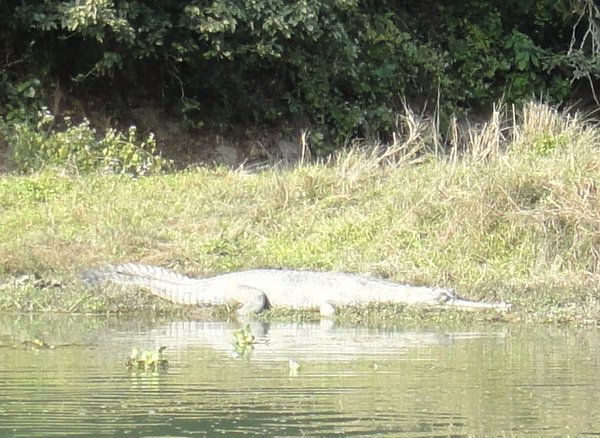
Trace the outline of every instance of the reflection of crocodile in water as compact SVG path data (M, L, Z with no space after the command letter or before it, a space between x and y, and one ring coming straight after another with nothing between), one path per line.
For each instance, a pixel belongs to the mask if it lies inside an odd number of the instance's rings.
M503 342L507 335L498 327L486 328L484 332L477 331L445 330L423 330L413 327L404 328L395 326L393 330L347 326L336 326L332 319L326 318L317 323L266 323L256 320L250 322L250 331L256 338L251 350L253 361L278 362L287 362L290 358L303 362L322 362L329 363L347 361L363 358L374 361L384 358L396 358L414 349L436 346L448 346L474 340L498 342ZM209 347L215 351L229 355L234 351L232 332L239 328L239 324L232 323L199 321L174 321L156 326L144 334L146 344L154 348L168 345L168 357L173 358L192 347ZM130 333L127 342L122 348L126 349L132 343ZM413 360L424 360L425 356L418 356Z
M283 307L297 309L320 309L322 315L332 315L336 306L351 305L365 305L371 303L390 303L450 306L461 308L486 308L506 310L510 308L510 304L471 301L462 299L456 296L451 289L409 286L347 273L262 269L234 272L201 279L195 279L162 268L132 263L115 266L109 266L86 272L83 277L90 283L110 282L141 287L160 297L175 303L202 306L211 305L240 304L239 314L249 314L258 313L270 307Z

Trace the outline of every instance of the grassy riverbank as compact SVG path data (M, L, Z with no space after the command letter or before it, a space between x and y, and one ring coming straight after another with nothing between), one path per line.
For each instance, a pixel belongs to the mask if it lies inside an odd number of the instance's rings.
M165 308L163 304L142 294L110 296L83 291L77 281L78 273L91 266L129 261L160 265L198 276L254 267L278 267L356 272L413 284L452 287L467 298L512 301L516 310L500 319L594 323L600 322L600 201L597 191L600 179L600 131L576 118L557 113L544 105L530 104L515 117L495 113L489 123L479 129L456 129L449 135L450 153L435 153L430 139L435 127L413 116L402 121L403 139L384 152L358 146L326 163L303 165L291 170L268 170L260 173L202 168L161 176L135 179L117 176L66 176L55 171L26 176L0 176L0 292L1 311L61 311L96 312L136 310L137 306ZM410 310L410 318L438 318L440 311ZM499 315L487 312L483 318L496 319ZM443 318L453 318L456 312L445 312Z

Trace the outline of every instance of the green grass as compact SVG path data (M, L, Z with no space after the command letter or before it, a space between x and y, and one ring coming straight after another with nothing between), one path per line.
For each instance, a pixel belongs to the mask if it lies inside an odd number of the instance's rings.
M97 175L71 176L49 171L27 176L7 175L0 178L0 276L6 283L0 288L0 309L15 311L130 311L139 308L165 309L162 302L136 295L136 301L82 292L76 280L78 273L94 265L134 261L164 266L197 276L258 267L277 267L355 272L418 285L454 287L460 295L473 299L502 300L514 303L515 311L510 315L482 312L486 319L596 323L600 320L600 198L597 191L600 183L600 130L578 117L571 117L533 102L513 117L499 111L482 127L455 127L449 135L449 153L436 153L433 138L441 138L433 124L409 114L404 122L404 134L390 147L355 146L326 162L306 164L286 171L274 169L255 174L221 168L202 168L165 175L133 179L123 176ZM464 318L456 313L400 309L399 313L412 318ZM13 279L26 274L38 279L38 287L30 280L16 286ZM346 315L353 321L362 317L351 309Z

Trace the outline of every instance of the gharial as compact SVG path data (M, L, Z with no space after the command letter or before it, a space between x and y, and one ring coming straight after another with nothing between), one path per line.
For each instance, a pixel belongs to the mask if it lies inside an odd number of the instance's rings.
M228 273L207 278L195 279L163 268L135 263L128 263L120 265L111 265L87 271L82 275L89 284L113 283L141 287L156 295L174 303L200 306L221 305L227 304L241 306L237 312L242 315L256 314L272 307L283 307L295 309L319 309L323 316L334 314L337 306L364 305L371 303L398 303L411 305L416 304L476 309L490 309L509 310L511 305L503 302L482 302L466 300L455 295L451 289L410 286L348 273L291 270L283 269L258 269Z

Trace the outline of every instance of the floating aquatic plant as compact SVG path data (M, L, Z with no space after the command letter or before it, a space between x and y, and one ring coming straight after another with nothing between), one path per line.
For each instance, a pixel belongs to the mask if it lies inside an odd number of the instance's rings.
M244 328L237 330L233 332L234 340L233 345L235 353L241 356L246 356L251 353L254 349L254 345L256 342L256 337L252 332L251 328L248 323Z
M134 347L131 352L130 356L126 362L126 369L131 370L154 371L167 369L168 365L168 361L163 356L163 351L168 347L162 346L157 350L139 350Z
M54 349L55 347L56 346L46 343L44 340L37 338L30 340L23 340L22 345L29 349L34 350L50 349Z

